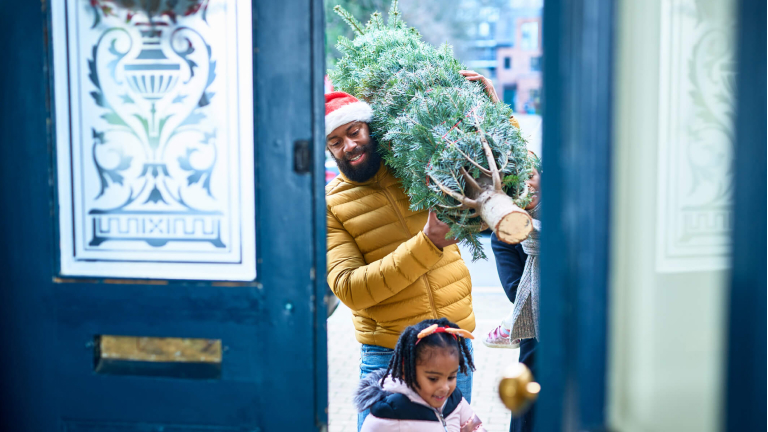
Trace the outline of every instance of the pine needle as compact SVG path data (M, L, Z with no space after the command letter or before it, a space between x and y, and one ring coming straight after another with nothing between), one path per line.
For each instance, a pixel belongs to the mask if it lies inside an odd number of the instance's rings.
M339 5L334 7L334 11L359 35L364 35L363 26L358 20L347 11Z
M389 14L389 18L388 23L389 27L394 28L397 26L400 21L400 17L401 13L399 12L398 5L398 0L393 0L390 9Z
M370 19L366 27L367 28L371 28L374 30L383 30L385 27L382 17L380 12L376 12L372 14Z

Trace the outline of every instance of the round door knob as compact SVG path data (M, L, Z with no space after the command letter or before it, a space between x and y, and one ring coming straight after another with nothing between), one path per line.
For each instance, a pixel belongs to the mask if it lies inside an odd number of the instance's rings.
M533 376L529 368L520 362L507 367L499 384L499 395L505 406L511 410L514 415L518 415L524 413L532 403L536 400L541 388L539 384L533 381Z

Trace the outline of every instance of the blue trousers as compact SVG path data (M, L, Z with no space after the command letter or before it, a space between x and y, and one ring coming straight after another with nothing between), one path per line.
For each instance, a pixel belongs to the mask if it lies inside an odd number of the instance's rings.
M374 371L387 367L394 352L392 349L373 345L361 344L361 351L360 374L361 379ZM458 373L457 378L457 387L469 404L471 401L473 372L469 370L467 374ZM358 421L357 430L360 431L364 421L371 410L366 410L358 414ZM473 353L473 347L471 341L467 340L469 344L470 352Z

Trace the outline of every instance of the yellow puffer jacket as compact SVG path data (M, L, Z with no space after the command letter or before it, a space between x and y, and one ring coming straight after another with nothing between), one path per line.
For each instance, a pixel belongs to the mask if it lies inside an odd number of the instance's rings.
M449 246L440 251L422 231L428 217L427 211L412 212L409 208L409 200L398 181L383 164L373 178L363 183L352 182L341 175L326 186L328 231L327 244L328 282L335 295L353 311L357 340L361 343L393 348L401 332L407 327L425 319L446 317L468 331L474 331L475 321L472 306L470 274L456 245Z

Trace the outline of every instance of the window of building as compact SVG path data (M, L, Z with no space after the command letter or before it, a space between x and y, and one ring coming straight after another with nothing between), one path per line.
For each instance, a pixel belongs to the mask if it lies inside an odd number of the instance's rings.
M533 71L541 71L541 56L536 56L538 57L531 57L530 62L530 70Z
M483 22L479 24L478 29L478 35L481 37L488 37L490 33L490 24L487 22Z
M534 50L538 49L539 39L539 24L536 20L532 22L526 22L521 24L521 41L520 45L522 49L527 50Z
M517 89L516 84L511 86L504 86L502 96L503 102L511 106L514 111L516 101Z
M511 57L508 56L504 58L504 69L511 69Z

